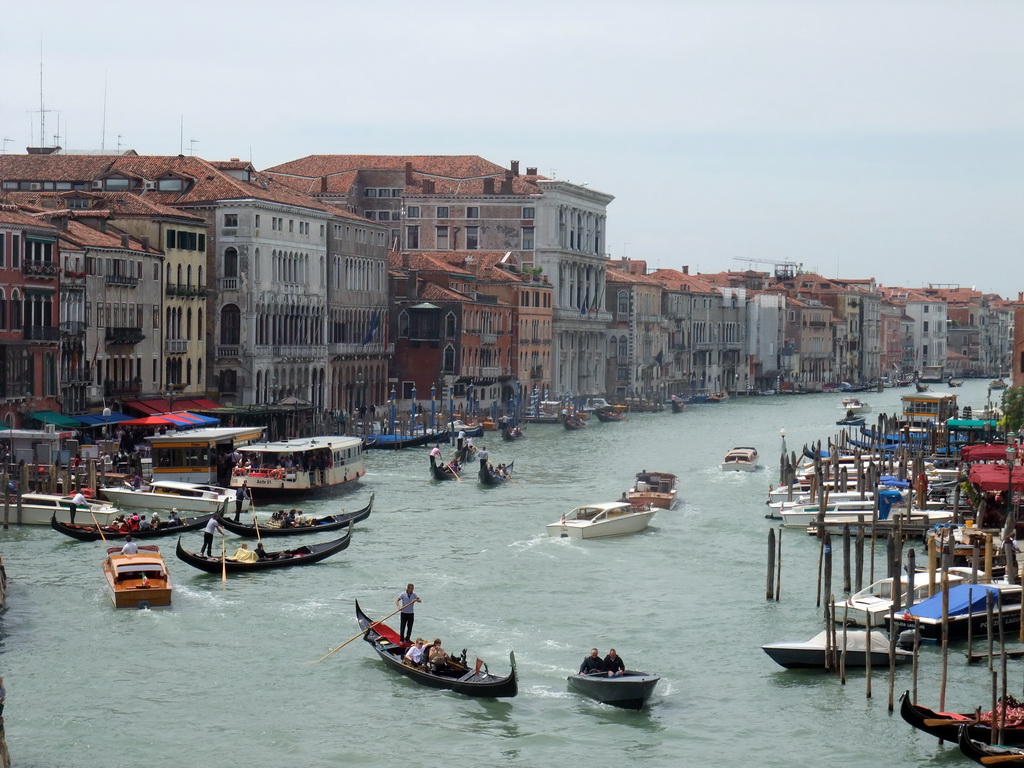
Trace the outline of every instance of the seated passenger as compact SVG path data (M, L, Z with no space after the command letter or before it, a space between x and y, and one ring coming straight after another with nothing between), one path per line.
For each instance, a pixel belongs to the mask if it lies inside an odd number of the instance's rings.
M173 526L179 526L183 524L180 518L177 510L172 508L167 524L168 527Z
M259 542L255 552L257 559L261 561L273 559L265 550L262 542Z
M605 673L606 669L604 661L600 656L597 648L593 648L588 656L583 661L579 670L579 674L586 675L597 673Z
M428 658L428 668L435 673L440 673L446 670L449 664L449 657L442 647L440 638L436 638L431 645Z
M152 529L156 529L160 527L161 521L158 513L154 512L151 517L150 524Z
M146 519L146 515L142 515L138 525L138 529L142 531L147 531L152 529L152 524Z
M421 638L417 638L414 645L409 648L404 657L405 661L413 666L420 667L423 663L427 651L424 647L424 640Z
M247 542L242 542L239 547L229 559L231 559L237 562L248 563L256 562L259 558L258 553L248 549L248 545Z

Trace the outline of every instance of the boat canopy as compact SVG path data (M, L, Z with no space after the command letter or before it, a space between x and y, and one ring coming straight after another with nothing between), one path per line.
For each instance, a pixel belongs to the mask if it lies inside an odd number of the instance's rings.
M888 519L891 508L894 504L897 504L903 500L902 494L898 490L884 489L879 492L878 507L879 505L878 516L879 521Z
M861 630L840 632L834 641L838 650L844 650L843 639L845 635L845 651L862 651L867 649L867 642L868 632ZM890 645L889 638L882 632L876 631L871 633L871 648L873 652L888 653ZM807 646L826 648L833 644L832 636L833 630L824 630L806 642Z
M961 450L961 461L966 462L989 461L1005 461L1007 457L1006 453L1007 445L982 443L964 446Z
M950 588L948 592L948 616L955 616L965 615L970 612L981 613L986 610L986 596L991 593L994 599L998 601L999 590L993 586L983 585L960 584ZM905 613L922 618L940 620L942 616L943 594L940 592L918 604L907 609Z
M988 464L973 464L970 469L968 476L969 482L986 492L1006 492L1010 483L1009 469L1006 465ZM1012 482L1013 490L1020 492L1024 490L1024 467L1017 466L1013 468Z

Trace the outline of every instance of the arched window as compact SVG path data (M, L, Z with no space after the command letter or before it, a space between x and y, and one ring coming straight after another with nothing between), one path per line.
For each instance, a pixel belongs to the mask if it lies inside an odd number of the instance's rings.
M199 265L197 271L197 287L204 287L205 285L204 280L203 265Z
M228 304L223 307L221 311L221 338L220 343L224 345L240 345L240 310L236 305Z
M197 340L202 342L203 338L204 329L203 320L203 309L199 308L197 311Z
M617 314L622 315L629 315L629 295L627 290L619 290L617 297Z
M186 283L188 287L192 287L193 284L192 279L193 275L192 272L193 268L191 264L187 266L187 276Z
M182 280L183 272L182 273L183 268L181 264L178 264L176 274L176 283L179 287L183 284Z
M196 381L197 385L202 386L203 382L203 362L202 358L197 358L196 366L197 368L197 372Z
M22 327L22 300L19 292L16 288L12 293L10 308L10 322L9 327L13 330L20 330Z
M190 306L187 310L186 319L186 333L185 338L191 341L192 337L192 324L193 316L192 309Z
M409 335L409 328L410 322L408 313L403 310L399 315L399 321L398 338L407 338Z
M618 358L617 343L617 338L613 336L609 342L609 351L608 353L610 358Z
M186 385L192 385L192 379L193 363L191 359L188 359L187 364L187 370Z
M166 269L166 282L169 286L172 282L172 267L170 263L168 263Z
M445 347L443 355L443 372L451 374L455 372L455 349L453 345L450 344Z
M238 277L238 253L235 248L230 247L225 250L223 260L224 277Z
M454 338L457 334L457 320L456 316L453 312L449 312L445 317L445 336L448 338Z

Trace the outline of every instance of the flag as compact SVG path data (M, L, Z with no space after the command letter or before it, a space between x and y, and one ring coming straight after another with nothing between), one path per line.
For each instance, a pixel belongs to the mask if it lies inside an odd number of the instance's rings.
M664 360L663 351L659 351L659 352L655 357L655 361L659 367L664 365Z
M588 307L586 302L583 302L585 303L581 306L580 311L581 316L585 316L588 312Z
M380 310L377 310L372 316L367 334L362 342L362 346L369 344L372 340L378 328L380 319Z

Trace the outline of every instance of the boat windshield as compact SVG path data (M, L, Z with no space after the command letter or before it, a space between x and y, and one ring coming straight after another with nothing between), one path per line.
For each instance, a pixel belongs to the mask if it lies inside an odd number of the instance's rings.
M118 579L135 578L139 578L144 573L148 575L155 574L161 576L163 572L163 567L158 563L155 562L151 563L128 563L117 566Z

